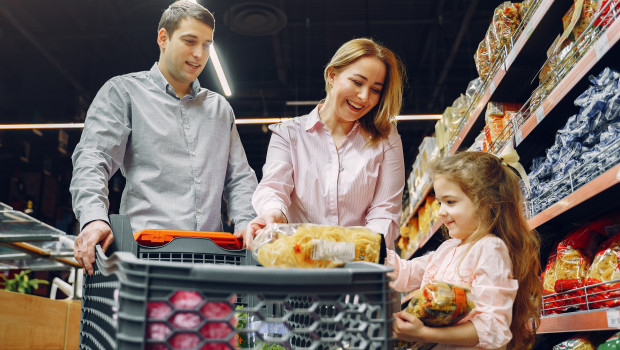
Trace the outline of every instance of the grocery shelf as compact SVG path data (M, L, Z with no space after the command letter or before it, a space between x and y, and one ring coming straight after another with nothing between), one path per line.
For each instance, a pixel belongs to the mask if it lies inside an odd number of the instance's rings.
M542 0L523 28L516 29L521 33L512 44L509 51L504 47L498 57L489 76L481 87L479 96L474 101L467 112L458 133L449 141L449 153L454 154L468 141L472 141L475 137L473 130L482 130L484 122L480 117L492 97L499 94L503 97L508 94L507 90L516 90L512 83L510 87L503 81L512 79L504 79L508 76L513 77L520 75L519 68L522 64L519 60L524 55L530 56L530 52L544 52L549 44L553 39L548 32L544 35L548 40L530 40L531 35L536 32L535 36L540 37L539 32L545 32L548 26L563 15L558 9L562 7L560 1L556 2L552 0ZM524 83L529 85L529 81Z
M423 189L420 194L420 198L412 207L410 214L403 218L401 218L401 227L407 223L408 223L411 218L416 214L418 209L422 203L423 203L433 187L432 183L428 183Z
M551 111L555 108L577 83L583 79L603 56L620 40L620 20L615 20L611 24L573 67L569 70L567 74L543 101L541 105L534 112L535 117L525 118L523 125L515 130L515 142L517 146L522 142Z
M408 260L412 258L412 257L415 253L417 251L421 248L437 233L442 225L442 223L440 220L436 220L432 225L429 232L428 232L422 240L418 243L418 247L410 252L407 256L406 259Z
M620 309L615 308L611 309L605 309L590 311L583 311L542 317L539 329L537 330L537 334L552 333L577 332L586 331L617 330L620 326Z
M617 330L620 326L620 309L616 306L620 305L618 284L619 280L612 280L604 282L596 283L558 293L551 294L543 296L541 324L536 333L551 333L583 331ZM572 308L573 312L566 312L567 307ZM563 311L567 313L559 313Z
M599 176L543 211L528 220L528 223L531 229L535 229L559 215L580 204L600 193L601 193L611 188L620 182L620 164L616 165Z

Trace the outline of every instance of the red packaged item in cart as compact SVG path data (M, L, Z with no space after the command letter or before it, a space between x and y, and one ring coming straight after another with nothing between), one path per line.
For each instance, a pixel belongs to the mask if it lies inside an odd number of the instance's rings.
M620 282L596 285L604 282L616 281L620 279L620 230L616 235L606 241L600 246L586 277L586 286L595 286L587 288L589 308L614 307L620 306Z
M228 339L228 344L222 343L209 343L201 349L221 350L230 349L229 345L234 347L238 342L238 337L234 330L237 322L233 304L235 297L227 301L207 301L200 293L193 291L176 291L166 302L147 302L147 323L145 333L145 339L149 340L145 348L149 350L169 349L168 345L175 349L183 349L196 348L203 340L194 332L199 328L199 333L206 339ZM174 332L174 336L168 336ZM206 324L202 319L206 319Z
M573 231L563 240L558 245L557 251L555 293L565 293L560 295L560 299L565 300L568 307L575 307L582 310L586 309L585 304L585 293L583 289L577 289L585 286L586 276L597 248L604 237L587 226L583 226Z
M141 246L161 246L171 241L177 237L184 237L207 238L211 240L216 244L224 249L239 250L243 248L242 242L231 233L223 232L213 232L191 231L168 230L152 229L146 229L134 233L134 238Z

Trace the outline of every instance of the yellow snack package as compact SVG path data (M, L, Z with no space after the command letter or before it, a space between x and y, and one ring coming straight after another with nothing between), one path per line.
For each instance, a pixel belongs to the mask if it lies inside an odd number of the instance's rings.
M252 244L252 252L255 259L262 265L266 267L299 268L327 268L340 266L352 261L365 261L379 263L385 252L385 242L380 234L362 227L345 227L325 225L305 224L271 224L264 228L255 238Z

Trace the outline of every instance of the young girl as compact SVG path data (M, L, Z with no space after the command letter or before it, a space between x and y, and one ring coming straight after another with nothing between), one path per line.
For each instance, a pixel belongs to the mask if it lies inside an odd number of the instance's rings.
M391 119L401 110L404 69L401 62L391 50L369 39L359 38L344 43L336 52L324 70L326 97L308 114L289 121L270 126L272 134L263 171L263 176L252 198L252 203L258 216L248 226L244 241L248 247L256 232L270 223L308 223L345 226L363 226L385 235L387 247L394 249L394 240L398 237L402 203L402 194L405 177L402 143L396 128Z
M541 292L539 251L540 241L537 232L529 229L523 212L521 191L518 178L513 171L492 154L481 152L463 152L439 160L432 166L435 194L440 204L439 217L447 228L451 238L444 242L435 252L409 261L400 259L395 252L389 250L385 264L395 268L391 276L396 291L408 292L419 288L434 280L469 287L471 291L471 300L477 305L463 320L452 326L434 328L425 326L418 318L404 311L394 314L393 330L396 337L401 340L440 344L432 349L494 349L498 348L527 349L533 344L534 334L531 329L532 319L538 325L539 313L537 308L541 301Z

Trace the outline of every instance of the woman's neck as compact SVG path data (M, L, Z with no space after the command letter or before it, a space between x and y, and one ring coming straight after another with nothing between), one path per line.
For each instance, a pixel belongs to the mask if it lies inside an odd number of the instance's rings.
M334 111L330 106L327 100L325 105L319 106L319 116L320 120L324 123L331 134L335 139L340 138L344 139L352 129L355 125L355 121L349 122L340 120Z

